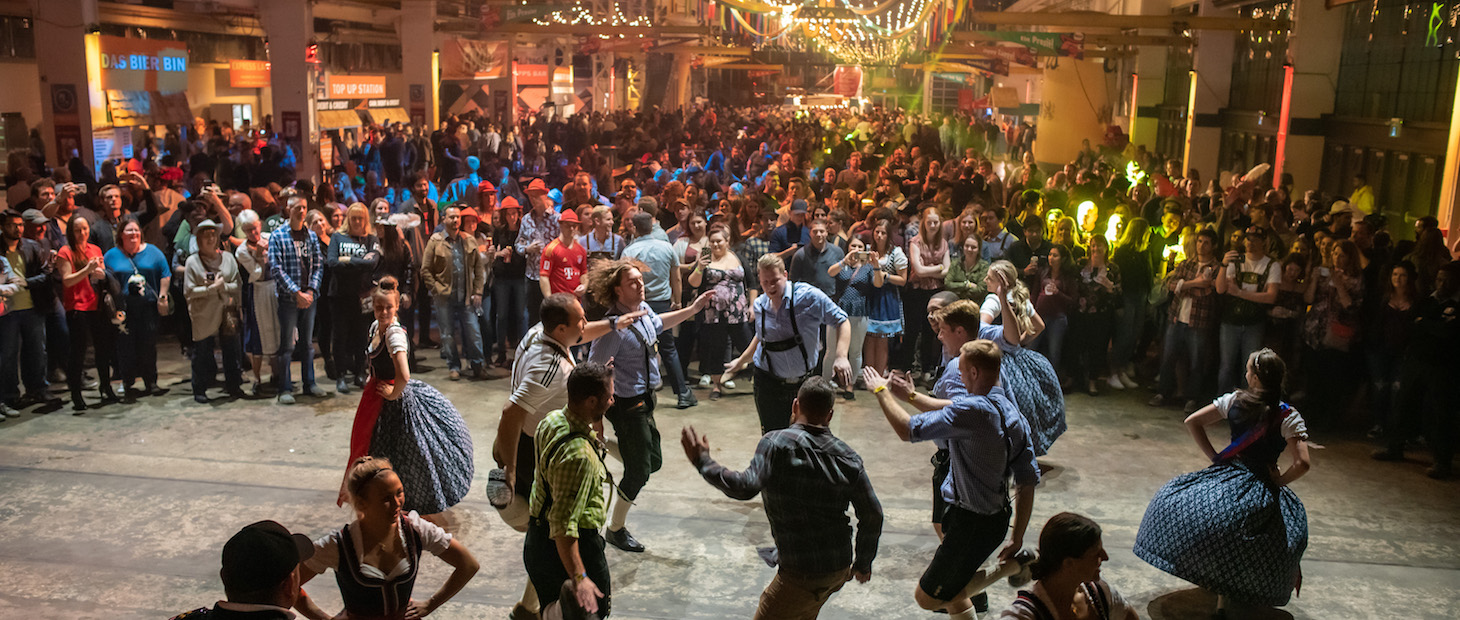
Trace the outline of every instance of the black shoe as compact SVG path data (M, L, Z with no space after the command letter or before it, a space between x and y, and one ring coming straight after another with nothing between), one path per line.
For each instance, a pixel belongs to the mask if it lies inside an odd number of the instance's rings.
M101 392L101 403L110 403L117 402L119 399L117 395L110 389Z
M698 403L697 399L690 390L686 390L678 396L677 409L685 409L696 406Z
M209 402L209 398L203 394L194 394L193 399L196 403L201 404L206 404Z
M74 399L72 407L74 415L81 415L88 407L83 399Z
M341 378L337 380L336 387L339 394L350 394L350 384L345 378L341 377Z
M984 614L988 612L989 608L989 598L986 591L977 594L972 597L972 601L975 611L980 614Z
M146 387L145 392L146 395L155 396L162 396L168 393L170 390L166 388L163 388L155 384Z
M610 529L606 529L604 535L604 540L609 544L617 548L622 551L634 553L642 553L646 548L630 534L626 527L616 531Z
M248 396L240 386L232 386L234 387L229 387L225 390L229 397L240 400L249 398Z
M845 391L842 395L843 399L849 401L853 401L856 399L854 391Z

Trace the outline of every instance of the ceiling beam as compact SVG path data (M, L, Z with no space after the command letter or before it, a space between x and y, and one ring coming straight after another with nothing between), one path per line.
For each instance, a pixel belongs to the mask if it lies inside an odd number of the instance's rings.
M1084 33L1084 41L1086 45L1100 47L1125 46L1186 46L1191 44L1192 40L1188 37L1177 35L1137 35L1115 34L1100 34ZM952 33L952 40L963 42L977 42L1003 39L987 32L977 31L961 31Z
M657 37L669 35L711 35L710 28L695 26L663 26L647 27L625 26L598 26L583 24L553 24L541 25L530 23L505 23L489 30L486 34L505 33L582 36L632 36Z
M1038 12L1003 12L973 11L969 15L974 23L998 26L1024 27L1093 28L1137 29L1149 28L1172 32L1187 30L1268 31L1287 29L1290 25L1286 19L1272 20L1240 18L1163 15L1118 15L1096 12L1075 11L1054 13Z
M253 16L228 13L204 15L151 7L98 2L98 19L104 23L141 27L174 29L215 34L261 36L265 35L259 21Z

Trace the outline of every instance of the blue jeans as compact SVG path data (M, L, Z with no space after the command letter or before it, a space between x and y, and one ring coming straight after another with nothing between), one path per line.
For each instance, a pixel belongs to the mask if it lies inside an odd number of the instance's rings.
M279 326L281 339L278 356L278 390L281 395L293 391L290 364L291 357L299 359L301 368L301 378L306 392L315 386L313 331L316 311L318 304L312 304L307 308L297 308L292 295L281 295L279 306L280 316ZM296 327L298 332L296 341L295 335Z
M529 327L527 323L527 309L526 298L528 281L524 278L515 279L497 278L492 287L492 305L496 312L496 342L501 346L504 353L511 347L519 343Z
M23 377L27 394L44 395L48 387L47 376L45 321L47 317L36 308L12 311L0 319L0 363L0 395L0 401L9 404L15 404L20 398L20 382Z
M1148 310L1147 294L1143 293L1125 294L1123 308L1117 313L1114 339L1110 355L1111 372L1116 373L1124 372L1125 365L1131 362L1135 355Z
M215 343L221 348L226 389L235 390L241 388L243 363L242 344L238 335L226 336L218 334L193 342L191 366L192 372L192 391L195 396L205 396L207 390L213 382L217 372L216 362L213 354Z
M1237 377L1244 377L1243 382L1245 386L1245 366L1247 358L1261 347L1265 331L1266 324L1262 322L1249 325L1239 325L1223 322L1219 327L1220 355L1220 365L1218 371L1218 394L1226 394L1238 388Z
M1371 346L1365 351L1365 357L1371 391L1371 423L1375 425L1384 425L1388 423L1390 414L1398 395L1403 357L1402 353L1387 350L1380 346Z
M676 345L676 340L671 330L665 330L658 335L657 344L661 359L660 368L665 370L668 377L669 385L676 395L682 394L687 388L684 369L681 365ZM671 307L671 300L646 302L657 315L669 312Z
M480 328L475 309L467 300L457 300L449 296L436 296L432 303L440 339L440 352L442 359L447 362L449 370L460 371L462 367L461 358L465 357L473 367L479 367L483 363L482 342ZM457 334L461 335L461 350L459 354L456 347Z
M1204 367L1209 353L1207 349L1209 330L1196 329L1185 323L1173 322L1167 325L1159 375L1157 393L1164 396L1173 396L1176 388L1176 370L1181 354L1184 349L1188 371L1185 395L1185 400L1202 400L1207 393L1205 389L1208 380Z
M1046 319L1046 329L1030 344L1032 348L1045 356L1058 375L1061 371L1062 355L1069 326L1069 315L1062 315L1051 319Z

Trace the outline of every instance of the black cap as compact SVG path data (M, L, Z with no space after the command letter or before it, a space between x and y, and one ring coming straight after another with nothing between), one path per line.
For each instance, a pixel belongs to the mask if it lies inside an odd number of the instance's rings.
M225 544L222 551L222 578L227 590L239 592L256 592L271 589L284 581L301 562L310 558L314 552L313 542L303 534L292 534L282 525L274 521L264 520L244 527Z

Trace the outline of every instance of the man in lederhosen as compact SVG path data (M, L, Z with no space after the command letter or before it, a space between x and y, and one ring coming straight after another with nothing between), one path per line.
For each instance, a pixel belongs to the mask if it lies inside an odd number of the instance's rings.
M745 351L735 360L727 364L722 381L728 381L737 373L754 363L754 397L763 433L788 427L791 419L791 404L805 379L818 371L818 360L822 346L820 332L823 325L839 330L833 366L836 379L843 389L851 390L851 370L847 357L851 329L846 312L812 284L788 282L785 265L777 255L767 254L758 261L758 274L763 293L753 303L755 336Z
M654 312L645 300L644 264L633 259L602 262L590 272L586 280L588 291L592 298L607 309L609 321L622 325L616 318L638 312L643 314L623 328L615 330L594 341L588 357L592 361L606 364L611 361L614 375L614 403L604 416L613 426L625 468L618 495L605 535L606 542L626 552L642 552L645 548L625 528L627 513L650 476L662 466L660 435L653 416L656 403L654 391L660 380L660 372L655 362L658 354L656 344L660 333L699 313L714 295L711 290L701 294L690 306L660 315Z

